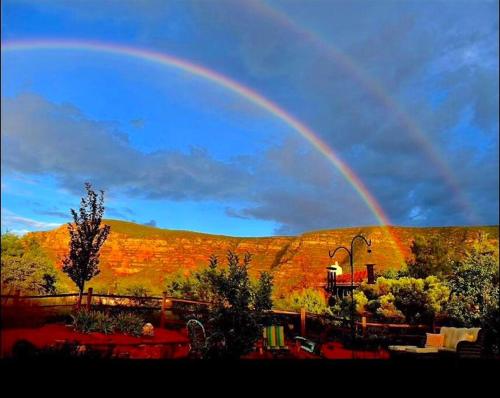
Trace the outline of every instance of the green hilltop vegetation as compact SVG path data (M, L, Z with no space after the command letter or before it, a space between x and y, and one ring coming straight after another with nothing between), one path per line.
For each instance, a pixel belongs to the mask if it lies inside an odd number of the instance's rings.
M228 235L214 234L184 230L175 230L145 225L127 221L108 219L104 219L103 223L111 226L111 230L115 233L124 234L132 238L162 238L185 237L207 237L222 238L261 239L281 237L294 237L285 235L278 235L266 237L236 237ZM424 227L390 226L388 228L396 231L401 230L405 230L414 235L431 233L440 235L444 237L449 236L457 236L461 234L485 232L490 239L498 240L499 234L499 226L492 225L490 226L446 226L442 227L438 226ZM309 231L298 236L306 236L321 233L325 233L343 231L347 232L352 231L360 232L369 235L371 231L378 230L384 227L380 226L362 226L358 227L346 227Z
M499 225L486 225L484 226L432 226L424 227L402 226L387 226L388 229L396 231L401 230L405 230L415 235L422 234L426 234L430 232L435 232L441 235L446 236L459 232L464 232L477 233L482 232L487 233L491 239L498 239L499 233ZM373 231L383 228L382 226L361 226L357 227L342 227L331 229L325 229L305 232L301 236L305 236L313 234L343 231L356 231L368 234Z
M164 238L187 237L203 237L224 238L228 238L232 239L236 238L247 239L264 239L267 237L235 237L227 235L217 234L213 234L184 230L174 230L145 225L132 222L112 219L103 219L102 223L111 226L111 231L115 233L124 234L132 238Z

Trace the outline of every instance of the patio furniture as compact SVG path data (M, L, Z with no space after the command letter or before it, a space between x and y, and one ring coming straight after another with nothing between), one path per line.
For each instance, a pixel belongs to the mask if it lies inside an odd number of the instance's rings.
M439 357L439 352L437 348L433 347L402 346L389 346L390 357L394 359L434 359Z
M320 355L321 349L321 344L319 344L315 342L305 338L301 336L296 336L294 339L297 345L299 345L299 349L303 350L309 353L317 355Z
M187 322L186 326L188 333L190 343L189 346L189 356L192 357L197 358L201 357L206 344L207 339L205 329L201 322L196 319L191 319Z
M444 342L443 347L439 348L439 352L447 356L455 356L459 358L480 358L482 354L484 342L484 331L480 328L465 328L441 327L440 334L444 335Z
M483 331L479 328L465 328L441 327L439 334L435 334L427 333L424 346L398 345L393 345L388 347L392 357L406 357L410 356L429 357L437 357L439 353L439 357L458 358L480 358L482 353L484 337Z
M265 349L271 351L288 351L289 347L285 344L284 327L280 326L273 325L269 326L263 328L263 340Z

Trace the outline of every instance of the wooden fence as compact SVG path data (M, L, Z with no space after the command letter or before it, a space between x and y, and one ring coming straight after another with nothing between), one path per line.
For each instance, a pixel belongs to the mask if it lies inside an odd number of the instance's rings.
M185 299L169 296L165 294L161 296L147 296L104 294L94 293L92 288L89 288L87 292L83 292L81 302L85 298L84 305L87 309L91 309L93 304L113 306L122 305L130 307L140 307L144 309L160 309L160 323L163 328L165 321L165 313L173 308L174 303L188 304L198 306L209 306L210 302ZM63 304L42 304L38 307L73 307L79 305L80 293L67 293L48 295L21 295L19 289L14 294L0 295L2 305L7 305L10 299L13 305L17 305L26 300L34 300L65 299ZM431 330L435 329L434 325L416 325L392 323L368 322L366 317L361 317L361 319L355 322L356 328L361 328L363 335L368 328L395 329L412 329ZM300 329L302 337L306 335L306 318L320 320L325 318L325 316L316 314L307 313L303 307L300 312L273 309L267 312L271 314L298 317L300 318ZM335 320L349 323L343 318L330 316L329 319ZM67 298L72 298L76 299L68 302ZM144 305L149 304L156 302L156 305Z

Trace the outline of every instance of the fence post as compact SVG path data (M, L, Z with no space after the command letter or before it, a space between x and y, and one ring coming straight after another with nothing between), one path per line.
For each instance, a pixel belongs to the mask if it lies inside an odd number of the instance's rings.
M165 319L166 299L166 293L163 293L162 300L161 308L160 321L160 327L164 329Z
M91 308L92 297L93 289L94 288L90 287L88 288L87 299L87 310L90 310Z
M306 332L306 313L305 308L301 308L300 313L300 320L301 332L301 336L304 336L305 338Z

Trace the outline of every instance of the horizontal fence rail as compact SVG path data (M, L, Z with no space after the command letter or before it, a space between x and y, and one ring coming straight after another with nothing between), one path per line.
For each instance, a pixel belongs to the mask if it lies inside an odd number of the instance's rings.
M355 324L359 326L374 327L396 328L407 329L428 328L429 328L429 325L418 324L418 325L403 324L395 323L379 323L369 322L363 323L359 321L356 321Z
M77 293L65 293L65 294L43 295L15 295L11 294L5 295L0 295L0 298L3 299L13 298L14 299L45 299L52 298L73 297L77 297L80 295ZM87 293L83 293L83 295L87 295Z
M108 294L90 293L91 297L95 298L128 299L136 301L143 300L157 300L159 301L163 299L183 303L201 305L209 305L209 302L185 299L175 297L171 296L138 296L124 295ZM78 293L64 293L66 294L43 295L14 295L10 294L6 295L0 295L0 299L17 299L21 300L28 299L50 299L55 298L74 297L78 297L81 295ZM83 298L89 296L89 293L85 292L81 294Z
M14 304L18 304L24 300L43 300L63 298L86 298L85 302L80 305L90 309L92 305L109 305L118 306L123 305L145 309L161 309L161 324L163 325L165 320L164 315L166 311L173 310L173 303L189 304L199 306L209 306L211 302L180 298L166 295L160 296L142 296L94 293L90 287L87 292L79 293L67 293L47 295L21 295L19 291L14 294L1 294L0 297L2 305L6 305L9 299L12 299ZM348 319L340 317L308 313L303 309L299 312L295 311L276 309L272 309L264 312L271 314L288 316L300 317L301 333L305 335L305 326L306 318L321 320L325 319L350 323ZM361 317L361 321L356 320L353 325L360 327L364 330L369 327L389 329L428 329L432 326L422 324L414 325L399 323L367 322L366 317ZM74 307L77 303L54 304L48 304L40 305L40 307ZM114 300L126 300L129 302L123 303L118 303ZM158 301L156 305L151 306L151 301ZM99 302L92 302L93 299L100 299ZM103 302L103 299L108 299L110 302ZM182 311L189 312L186 308Z

